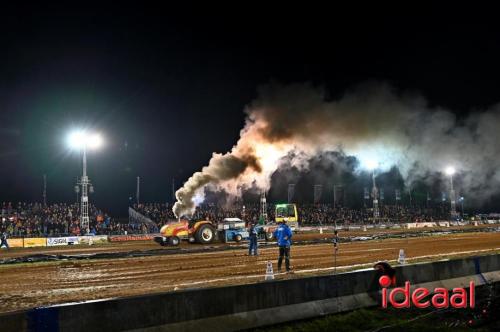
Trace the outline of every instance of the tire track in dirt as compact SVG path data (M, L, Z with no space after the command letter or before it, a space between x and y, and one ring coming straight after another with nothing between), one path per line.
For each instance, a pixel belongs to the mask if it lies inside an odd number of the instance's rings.
M261 255L256 257L246 256L247 251L243 249L189 254L176 254L163 256L73 261L64 261L30 264L0 265L0 311L3 312L43 305L135 295L195 287L205 287L263 281L265 272L266 262L271 259L276 271L277 247L269 247L259 249ZM338 270L342 270L342 266L363 266L379 260L396 260L400 249L404 249L407 257L411 261L411 257L424 257L439 254L449 255L455 253L468 252L467 255L486 252L500 246L500 233L464 233L417 238L392 239L345 243L340 244L337 260ZM277 279L299 277L304 275L330 273L333 266L333 244L316 244L310 245L293 246L291 251L292 265L296 271L296 275L277 275ZM454 240L447 241L448 237Z

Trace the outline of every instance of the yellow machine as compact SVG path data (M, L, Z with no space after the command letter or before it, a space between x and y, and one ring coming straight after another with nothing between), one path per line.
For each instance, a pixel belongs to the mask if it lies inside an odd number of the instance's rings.
M277 204L275 210L275 221L276 223L281 222L286 222L292 229L298 228L298 215L297 208L295 204Z
M298 220L298 215L297 208L295 204L277 204L275 208L275 218L274 223L269 224L262 226L262 233L264 233L265 239L269 241L273 240L273 233L277 227L277 222L284 222L288 224L292 231L297 231L299 227Z

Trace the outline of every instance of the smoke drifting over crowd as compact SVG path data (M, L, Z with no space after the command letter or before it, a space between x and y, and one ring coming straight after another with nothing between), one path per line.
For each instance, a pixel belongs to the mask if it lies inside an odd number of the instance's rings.
M387 84L372 83L361 85L348 91L340 99L328 100L326 91L308 84L281 85L271 84L261 88L257 99L246 108L247 119L239 140L230 152L223 154L214 154L208 165L191 177L176 193L177 201L173 209L177 216L192 214L196 205L194 197L203 196L205 186L215 190L223 189L232 194L239 195L242 190L255 187L265 190L269 189L271 175L282 166L280 160L284 157L293 158L285 164L306 170L311 157L329 151L341 151L346 155L358 158L360 170L366 162L376 160L381 172L396 165L407 182L440 176L446 166L453 165L459 173L463 187L477 199L488 197L496 192L500 182L500 106L495 106L488 110L473 113L465 118L457 118L453 112L439 107L430 107L424 98L418 95L401 93Z

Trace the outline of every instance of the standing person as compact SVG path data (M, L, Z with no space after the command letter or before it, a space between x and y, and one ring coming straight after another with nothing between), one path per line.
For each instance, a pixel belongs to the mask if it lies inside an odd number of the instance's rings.
M334 275L336 274L337 258L338 246L339 240L338 235L338 231L336 230L334 230L333 244L334 246Z
M258 249L257 234L256 225L252 222L250 223L249 234L249 241L250 239L249 246L249 256L253 255L257 256L258 254Z
M272 235L277 239L277 243L279 247L278 272L281 272L281 268L283 257L285 257L285 261L286 271L290 273L290 251L292 232L288 225L283 222L279 222L277 228Z
M6 232L2 232L1 235L1 239L0 248L4 246L7 248L5 249L9 249L9 246L7 240L7 234Z

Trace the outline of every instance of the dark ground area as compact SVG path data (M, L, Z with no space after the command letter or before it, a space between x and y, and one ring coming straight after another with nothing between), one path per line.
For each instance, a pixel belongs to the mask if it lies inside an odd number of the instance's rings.
M267 328L255 330L252 332L272 332L285 331L289 332L328 331L382 331L386 332L403 331L451 331L455 332L464 331L500 331L500 284L498 283L494 286L488 286L476 289L476 309L428 309L396 309L392 308L384 309L380 308L362 309L346 313L328 316L311 320L297 322L274 326Z

